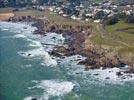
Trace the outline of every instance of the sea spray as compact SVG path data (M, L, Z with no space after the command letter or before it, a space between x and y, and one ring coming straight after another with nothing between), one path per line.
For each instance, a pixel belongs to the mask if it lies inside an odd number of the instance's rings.
M37 28L30 25L30 23L28 24L25 23L21 23L17 22L19 23L8 22L4 22L0 21L0 28L4 30L7 30L11 32L19 33L23 34L21 33L25 34L29 34L34 32Z
M65 95L63 94L67 94L72 91L75 85L74 83L68 81L56 80L44 80L40 81L32 81L36 83L36 85L32 87L29 87L29 89L35 89L36 88L43 89L44 92L41 96L39 100L47 100L52 96L58 96L59 97ZM26 100L25 98L24 100Z

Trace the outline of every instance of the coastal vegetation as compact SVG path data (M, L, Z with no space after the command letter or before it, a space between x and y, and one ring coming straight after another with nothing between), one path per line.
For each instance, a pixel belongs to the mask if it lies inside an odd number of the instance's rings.
M107 48L111 50L111 52L115 52L119 55L125 59L129 59L130 61L130 58L133 63L134 61L133 62L134 58L134 39L133 37L134 33L132 32L134 32L133 28L134 30L134 25L129 23L127 23L123 21L117 21L119 22L113 25L107 25L104 27L99 27L99 33L92 37L91 39L95 45L96 44L97 44L104 48Z

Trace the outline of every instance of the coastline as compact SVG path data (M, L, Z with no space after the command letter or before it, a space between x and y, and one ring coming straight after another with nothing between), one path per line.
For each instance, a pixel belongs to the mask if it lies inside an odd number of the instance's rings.
M85 27L80 26L76 26L74 29L73 26L59 26L54 23L50 22L47 18L38 18L30 16L23 16L21 17L13 17L9 19L9 21L16 22L34 22L33 26L37 27L37 30L35 30L34 34L38 34L45 35L47 33L52 32L60 34L62 34L65 39L65 47L61 46L57 46L52 52L49 52L53 55L62 56L68 56L78 54L87 57L86 61L81 62L81 64L83 64L87 66L86 70L87 69L90 69L89 65L92 68L98 68L102 67L107 68L109 66L110 68L120 66L120 62L119 57L114 54L110 54L110 51L97 46L93 46L93 44L90 49L86 49L85 46L85 41L87 36L91 35L89 28L89 26ZM102 62L101 60L102 58Z
M64 33L58 33L56 34L61 34L65 39L65 41L64 46L60 46L56 45L53 50L48 52L48 53L53 56L62 58L63 60L65 57L69 57L75 55L80 55L86 58L87 59L80 60L82 59L78 57L76 60L77 61L79 61L78 64L83 65L85 65L85 69L86 71L99 70L99 69L103 71L101 72L100 70L100 74L105 72L105 71L107 72L107 69L110 68L111 68L112 71L115 68L117 68L117 70L113 71L113 74L118 77L128 76L130 78L134 76L130 73L133 73L133 69L129 70L131 69L129 67L124 70L120 69L121 67L121 62L119 57L114 54L108 54L111 53L107 50L101 49L103 48L95 47L91 48L91 50L88 50L84 48L84 39L86 38L80 38L83 37L83 34L74 32L73 34L73 32L69 30L66 30L62 32ZM9 19L9 22L33 22L35 23L31 25L37 28L34 32L34 34L37 34L37 32L42 31L44 28L44 26L40 26L43 24L37 24L38 20L38 18L36 19L35 17L34 19L27 17L28 19L23 20L18 18L18 20L12 20L12 18ZM110 75L108 73L105 78L103 79L108 79L113 77L108 76ZM46 36L46 32L38 35ZM24 26L23 28L26 29L28 28ZM57 37L53 37L54 40ZM50 30L47 34L52 31ZM95 75L98 76L99 74ZM40 23L40 18L39 21ZM123 78L126 79L128 78ZM109 71L108 72L109 73L110 73ZM38 28L39 27L41 28ZM122 63L123 65L123 62ZM124 66L125 68L125 65Z

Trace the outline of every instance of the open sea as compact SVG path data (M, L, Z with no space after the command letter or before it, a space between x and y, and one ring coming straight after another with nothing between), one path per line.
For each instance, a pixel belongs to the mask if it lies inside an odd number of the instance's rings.
M0 100L32 100L32 98L37 98L37 100L134 100L134 81L116 81L114 77L113 80L107 81L103 79L99 79L92 75L97 71L89 72L91 71L85 71L83 65L77 65L78 61L86 58L79 55L76 55L68 57L60 58L49 55L48 52L52 50L56 46L62 46L64 43L64 38L62 35L54 33L48 33L44 36L36 35L31 34L36 28L32 27L24 22L24 24L20 23L16 23L0 22ZM100 76L103 77L104 75Z

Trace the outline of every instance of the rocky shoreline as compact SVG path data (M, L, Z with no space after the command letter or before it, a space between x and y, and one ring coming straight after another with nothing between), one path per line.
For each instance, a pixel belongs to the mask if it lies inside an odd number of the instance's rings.
M65 39L65 45L63 46L57 46L53 51L49 52L50 54L61 58L65 56L75 55L78 54L83 56L87 58L83 61L79 62L79 64L86 65L85 70L93 69L97 69L101 68L105 69L108 68L112 68L116 67L121 68L126 66L130 64L132 66L127 68L126 73L134 73L133 63L126 61L116 54L110 52L110 50L104 49L98 46L91 46L91 48L90 49L86 49L85 46L85 42L86 38L90 35L92 35L92 33L90 29L90 26L78 26L76 25L75 27L70 25L57 25L56 23L52 22L45 17L39 17L25 16L17 17L19 16L10 17L8 21L17 22L34 22L33 26L37 27L37 30L33 33L36 34L40 34L44 35L49 32L54 32L60 34L62 34Z

